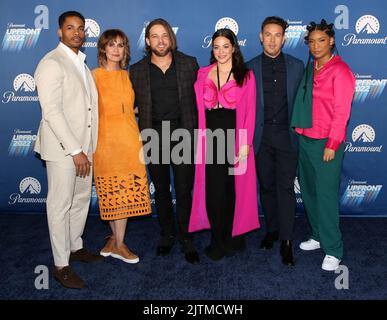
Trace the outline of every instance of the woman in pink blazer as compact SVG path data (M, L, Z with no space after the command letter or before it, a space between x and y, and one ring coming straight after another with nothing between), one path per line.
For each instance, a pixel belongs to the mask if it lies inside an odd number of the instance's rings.
M337 269L343 255L343 244L339 224L339 190L341 170L347 124L350 114L352 100L355 88L355 78L351 70L341 57L333 53L334 45L334 35L333 24L327 24L324 19L318 24L313 22L307 27L308 33L306 37L313 63L309 62L298 92L292 119L292 125L300 137L299 162L299 174L301 191L304 204L312 230L310 239L300 244L301 250L313 250L322 248L325 254L321 269L332 272Z
M225 256L233 255L237 251L245 249L245 244L243 234L259 227L257 200L256 175L253 149L252 144L255 123L256 89L254 75L245 65L235 34L230 29L219 29L212 37L211 65L199 69L195 89L198 110L199 126L196 153L194 190L189 230L191 232L210 228L212 235L210 244L205 250L206 255L213 260L219 260Z

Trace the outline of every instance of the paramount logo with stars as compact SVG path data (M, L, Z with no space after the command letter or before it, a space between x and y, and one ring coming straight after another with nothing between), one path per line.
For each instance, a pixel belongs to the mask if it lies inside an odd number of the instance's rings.
M385 45L387 40L387 36L378 37L374 36L378 34L380 30L380 22L376 17L372 15L367 14L360 17L357 21L355 25L355 29L356 33L349 33L345 35L343 39L342 46L361 45Z
M46 203L46 198L37 197L41 192L41 185L38 179L31 177L26 177L22 179L19 185L19 189L20 193L12 193L9 198L8 204L13 205L21 204L42 203Z
M91 41L87 41L81 46L84 47L97 47L97 44L98 38L100 34L100 27L98 23L95 20L87 18L86 20L85 18L85 31L86 39L87 39Z
M352 142L348 141L345 148L345 152L370 153L381 153L383 144L378 146L374 144L375 138L376 140L376 135L375 131L373 127L367 124L360 124L353 129L352 136Z
M34 102L38 101L38 97L36 94L36 87L34 79L31 75L26 73L23 73L16 76L13 82L13 90L9 90L4 92L2 98L2 103L7 104L11 102Z
M230 17L223 17L216 22L214 31L217 31L218 29L222 29L224 28L232 30L236 36L238 35L239 31L239 26L237 22L237 21ZM207 35L204 39L203 41L202 48L209 48L212 44L212 35ZM238 42L239 46L243 47L247 45L246 44L247 39L239 39Z

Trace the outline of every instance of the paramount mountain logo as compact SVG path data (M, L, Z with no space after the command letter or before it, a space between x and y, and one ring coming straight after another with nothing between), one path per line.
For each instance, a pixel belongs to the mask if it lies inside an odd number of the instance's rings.
M371 144L375 141L376 135L375 131L373 127L367 124L361 124L354 128L352 135L352 142L347 142L345 149L346 152L364 152L368 153L375 152L382 152L382 145L378 146L372 145L368 145Z
M366 132L363 132L359 137L359 138L354 141L356 142L360 141L363 142L371 142L375 139L374 138L370 138Z
M229 29L233 31L235 35L238 35L239 31L239 26L236 20L230 17L223 17L216 22L214 30L216 31L219 29L225 28ZM209 48L212 44L212 34L208 35L204 38L202 48ZM247 39L239 39L238 42L239 46L243 47L247 45L246 44Z
M85 18L85 31L86 37L87 39L91 39L93 41L87 41L81 46L86 47L97 47L97 40L100 34L100 27L98 23L95 20L87 18L86 20Z
M33 102L38 101L38 97L36 94L36 85L34 79L31 75L26 73L23 73L16 76L13 82L13 87L14 91L9 90L4 92L2 102L6 104L12 102Z
M47 198L43 198L35 197L41 193L41 184L36 178L32 177L26 177L22 179L19 185L19 189L20 193L14 193L10 195L8 203L12 205L24 203L45 203Z
M366 124L360 124L362 125L358 125L353 131L352 136L352 140L355 142L373 142L375 139L375 133L374 129L370 126Z
M34 79L31 75L24 73L23 74L19 74L19 75L15 77L13 84L14 90L17 92L34 92L36 87Z
M366 24L363 29L362 29L357 33L361 33L374 34L378 33L370 24Z
M229 29L233 31L235 35L238 35L239 29L238 23L232 18L228 17L224 17L217 21L216 25L215 26L215 31L219 30L220 29L225 29L223 28Z
M90 38L98 38L100 34L100 29L99 25L95 20L91 19L85 19L85 32L87 37Z
M31 177L26 177L20 182L19 189L22 195L23 194L40 194L41 188L40 182L35 178Z
M379 22L377 18L371 15L364 15L357 20L355 28L357 33L377 34L379 32L380 26Z
M355 24L355 28L357 35L353 33L349 33L345 35L343 39L342 46L359 45L385 45L387 40L387 36L377 38L371 36L378 34L380 30L380 25L379 21L375 16L367 14L360 17Z

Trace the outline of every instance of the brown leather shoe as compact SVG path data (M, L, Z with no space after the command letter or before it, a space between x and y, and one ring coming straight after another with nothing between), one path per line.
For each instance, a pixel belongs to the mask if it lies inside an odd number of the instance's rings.
M130 251L126 245L124 244L123 243L120 247L116 247L116 245L114 245L111 254L112 257L119 259L127 263L132 263L130 264L138 263L139 261L139 257Z
M71 252L70 257L70 262L77 261L88 263L97 262L103 260L103 256L99 255L95 255L90 252L84 248L82 248L77 251L73 252Z
M105 257L106 257L110 256L113 249L114 243L115 243L115 239L114 235L112 235L107 237L104 239L108 239L108 240L106 244L102 249L99 254Z
M54 279L56 280L63 286L67 288L76 289L81 289L85 287L85 283L84 282L70 267L71 266L67 266L59 270L55 266L53 271Z

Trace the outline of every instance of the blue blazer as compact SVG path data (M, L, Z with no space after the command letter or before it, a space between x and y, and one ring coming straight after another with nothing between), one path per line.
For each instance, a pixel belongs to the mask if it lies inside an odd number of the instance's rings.
M256 119L254 137L253 143L255 154L257 154L261 143L264 123L264 103L262 77L262 54L261 54L247 62L247 67L253 71L256 81L256 90L257 94L256 105ZM293 110L295 97L304 72L304 65L302 61L288 54L284 54L286 66L287 82L288 115L289 123L290 123ZM295 132L289 126L290 137L293 147L296 151L298 148L298 140Z

